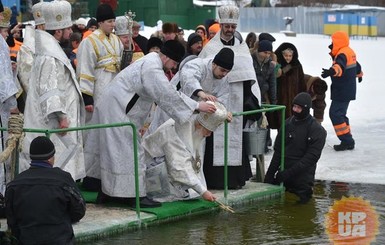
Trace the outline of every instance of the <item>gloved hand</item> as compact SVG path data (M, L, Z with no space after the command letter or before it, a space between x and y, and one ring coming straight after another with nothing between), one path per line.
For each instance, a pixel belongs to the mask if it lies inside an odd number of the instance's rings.
M327 69L322 68L322 70L323 70L321 74L322 78L324 78L335 75L336 72L335 71L333 68Z
M359 77L358 80L359 83L363 82L362 81L362 77Z
M282 68L281 69L283 74L286 74L290 69L291 71L292 66L289 64L287 65Z
M276 174L275 178L276 182L281 183L285 181L287 177L286 174L286 172L284 171L278 171Z

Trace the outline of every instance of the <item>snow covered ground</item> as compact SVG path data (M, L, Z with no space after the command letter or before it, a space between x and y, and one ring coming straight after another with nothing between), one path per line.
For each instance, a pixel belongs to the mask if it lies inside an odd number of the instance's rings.
M384 79L381 79L381 64L380 59L385 56L385 50L383 47L385 43L385 38L378 38L376 39L352 39L350 46L355 50L358 60L362 66L364 74L363 82L357 84L357 99L350 104L348 114L353 136L356 142L356 147L353 151L337 152L332 148L334 144L339 144L339 141L335 134L330 120L328 114L330 103L330 90L327 91L327 106L323 124L328 134L325 147L318 163L316 174L316 179L350 182L385 184L385 111L382 104L381 97L384 96L385 88L385 84ZM297 35L297 37L287 37L282 34L274 34L277 40L274 44L275 49L283 42L291 42L297 47L299 54L299 58L303 66L305 73L315 76L319 76L321 72L322 68L329 68L332 62L329 53L328 45L331 43L330 37L321 35ZM268 166L269 160L270 153L267 158L266 165ZM332 82L327 78L328 86Z
M348 111L352 132L356 142L356 147L353 151L335 152L332 148L334 144L339 144L339 141L335 134L330 120L328 114L330 103L330 90L327 91L327 96L326 101L328 105L325 112L325 118L323 124L328 133L326 144L317 168L316 179L349 182L371 183L378 184L385 184L385 105L381 99L385 94L385 79L380 77L385 74L385 69L380 60L385 58L385 38L357 38L351 40L351 46L355 51L364 73L363 81L357 85L357 97L356 101L352 101ZM271 33L277 40L273 45L274 50L283 42L291 42L297 47L299 54L299 59L303 66L305 74L316 76L320 76L322 68L330 68L332 61L329 54L328 46L331 42L330 36L298 34L296 37L288 37L281 33ZM141 34L149 38L156 29L149 27L145 27ZM267 169L272 153L269 153L266 157L266 169ZM186 39L192 31L185 31L185 39ZM329 86L331 82L329 77L326 80ZM273 138L277 132L273 129ZM242 33L243 37L246 37L247 33Z

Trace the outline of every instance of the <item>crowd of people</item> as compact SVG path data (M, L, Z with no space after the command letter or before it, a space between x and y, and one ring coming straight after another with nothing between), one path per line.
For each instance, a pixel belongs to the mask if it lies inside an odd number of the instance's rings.
M10 24L11 10L0 5L0 67L2 74L0 86L1 112L1 127L7 127L10 113L24 113L24 128L47 129L64 129L86 125L132 122L138 131L125 127L100 128L87 131L71 131L53 134L48 138L36 133L25 133L19 166L20 174L13 180L7 178L5 171L1 172L1 194L6 194L8 224L17 238L27 243L31 239L47 243L52 236L68 245L73 239L73 231L67 226L83 218L86 206L75 181L82 183L84 188L98 192L97 204L113 201L135 206L135 175L138 174L140 202L141 207L159 207L162 202L194 198L199 196L208 201L216 201L211 189L224 189L224 122L228 121L228 189L240 189L252 178L251 159L245 150L248 143L242 136L243 129L268 121L268 129L280 129L282 123L286 124L285 147L285 169L280 169L281 149L281 131L274 142L268 133L265 144L266 153L274 143L274 154L264 182L272 184L284 184L288 190L297 194L301 203L305 203L311 198L316 166L326 140L326 132L321 124L324 119L326 82L321 78L332 77L330 117L341 144L334 146L335 151L354 150L354 142L346 114L350 100L355 100L356 76L361 82L363 73L354 53L349 47L349 38L343 31L332 35L331 54L334 64L328 69L323 69L321 77L306 75L299 60L298 49L292 43L284 42L273 52L274 37L268 33L249 33L245 41L237 29L240 8L233 6L221 6L218 10L219 19L208 26L198 25L185 41L183 30L176 23L166 22L149 39L139 34L140 25L130 11L123 16L116 16L110 5L102 4L97 7L96 16L87 21L81 17L73 23L71 17L72 7L68 1L37 2L32 9L35 25ZM62 193L55 201L62 200L62 210L55 210L52 219L42 220L36 216L50 206L51 199L47 199L41 204L46 191ZM231 113L261 109L261 104L286 105L286 119L271 111L234 118ZM65 216L61 223L69 235L56 235L54 227L49 233L46 228L60 215ZM135 172L133 150L139 153L139 172ZM30 210L20 211L26 204L40 206L33 215ZM2 150L6 147L6 131L2 132ZM1 168L9 171L10 162L4 162ZM132 141L135 133L137 142L137 149ZM46 231L40 237L39 228ZM25 226L36 226L26 230ZM314 117L309 113L313 109Z

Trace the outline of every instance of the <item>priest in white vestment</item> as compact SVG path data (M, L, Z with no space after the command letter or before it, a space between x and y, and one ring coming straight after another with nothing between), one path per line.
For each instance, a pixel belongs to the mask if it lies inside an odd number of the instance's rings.
M236 31L239 14L239 9L235 6L221 6L218 11L220 25L221 29L204 47L199 56L203 58L210 57L214 57L216 53L224 47L231 48L234 52L234 67L226 78L229 85L229 91L228 100L225 104L226 108L233 113L257 109L261 100L260 91L253 66L252 58L247 45L242 39L241 35ZM242 132L246 121L245 117L234 117L233 121L229 126L228 136L229 144L228 165L231 169L229 171L229 189L238 189L245 185L245 182L252 176L250 164L243 150L243 145ZM218 189L223 189L224 144L223 135L224 131L223 126L217 129L211 138L206 138L206 149L204 163L204 171L208 187Z
M35 30L35 58L33 63L31 77L29 81L29 89L26 103L25 112L24 128L45 129L55 129L84 126L84 107L82 98L75 73L69 60L60 46L59 41L69 39L70 34L72 33L71 6L67 1L56 1L47 2L43 5L42 10L46 23L45 27L47 31L39 30ZM76 180L85 177L85 173L83 149L82 131L73 131L63 134L53 134L49 137L55 145L56 151L54 167L58 167L70 173L73 179ZM23 144L23 151L20 157L20 171L28 169L30 160L28 151L30 143L38 134L34 133L26 133Z
M116 127L104 129L90 130L85 145L87 176L101 180L101 195L123 198L135 198L135 179L133 145L133 133L137 135L137 139L139 155L142 155L143 151L140 142L139 130L143 125L149 113L154 102L172 118L181 123L186 122L196 110L214 113L216 109L214 105L203 102L197 102L177 91L170 83L165 75L165 71L175 68L185 53L184 48L178 41L170 40L164 44L159 54L152 52L133 63L120 72L105 90L95 107L94 114L90 124L102 124L132 122L138 130L134 133L130 127ZM145 177L146 164L141 160L139 164L139 186L141 198L146 196ZM151 206L158 205L146 199L142 199L141 205L146 202Z
M29 87L28 82L31 75L32 67L34 58L35 50L35 29L45 30L45 20L42 13L42 7L45 2L42 1L37 3L32 6L32 12L35 23L35 27L28 25L25 27L24 38L23 43L20 48L17 55L17 69L18 77L24 93L23 97L25 99L28 92Z
M8 120L11 112L18 112L17 107L16 96L15 96L18 91L14 79L11 66L10 53L9 48L5 40L7 38L8 34L9 21L11 16L11 11L9 8L5 8L5 12L1 4L0 21L0 78L0 125L3 129L8 127ZM10 180L6 180L6 174L4 171L4 164L7 164L3 162L0 165L0 194L4 195L5 189L5 183ZM0 131L1 137L0 148L1 152L5 149L7 137L8 136L7 131ZM7 165L5 169L10 169Z
M221 124L227 119L231 121L231 113L228 114L226 108L218 102L209 102L215 104L217 109L215 113L210 114L201 112L199 115L194 115L186 122L181 124L176 122L171 118L163 124L153 133L144 138L142 144L145 150L145 158L150 172L154 166L156 168L163 167L167 168L164 175L146 176L147 190L148 195L154 199L161 202L190 199L200 195L204 200L211 201L215 201L216 197L207 189L202 169L201 159L203 139L208 136ZM161 157L163 161L158 165L153 163L159 160Z
M91 117L94 109L94 106L101 95L113 79L120 71L120 61L123 50L123 44L113 32L115 25L115 15L110 5L108 4L101 4L97 7L96 16L99 28L89 35L80 43L76 57L78 62L76 69L76 73L79 80L81 92L82 92L87 112L87 124Z

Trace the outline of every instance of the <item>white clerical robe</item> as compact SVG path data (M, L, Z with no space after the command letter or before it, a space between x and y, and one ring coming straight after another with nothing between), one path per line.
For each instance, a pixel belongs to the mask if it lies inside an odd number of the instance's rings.
M199 56L202 58L213 57L224 47L231 48L234 52L234 64L233 68L226 77L226 79L229 84L229 92L228 99L225 105L228 111L235 112L243 112L243 81L252 81L252 92L257 97L259 102L261 101L260 91L253 66L253 62L246 42L241 42L235 37L235 45L229 46L223 44L220 39L220 32L218 32L204 47ZM228 163L229 166L238 166L242 165L242 134L243 126L242 117L234 117L232 121L228 126L228 140L229 144ZM224 166L224 126L222 125L215 130L214 145L214 153L213 166Z
M178 92L170 83L164 73L162 61L157 53L152 52L133 63L120 72L105 90L95 107L94 113L90 123L93 124L106 124L113 123L132 122L136 127L137 131L134 133L130 127L116 127L89 131L85 146L85 156L87 176L101 179L102 186L102 190L105 194L116 197L135 197L135 182L133 144L133 133L137 135L138 151L141 156L144 151L140 144L140 137L138 131L143 125L150 112L153 101L161 108L168 113L171 118L181 122L187 121L191 116L198 105L197 102L192 100L182 93ZM140 196L146 196L145 181L144 183L146 165L143 161L139 161L139 174ZM126 113L127 106L136 93L140 97L130 111Z
M195 192L201 195L207 190L200 159L203 137L199 139L194 139L193 135L195 130L195 126L196 114L190 120L182 124L175 123L174 119L170 119L163 124L152 134L144 138L142 144L145 150L145 153L149 155L149 160L153 160L150 158L164 157L167 171L167 175L162 175L162 177L167 179L159 182L169 182L168 189L168 193L164 193L152 196L153 199L162 202L188 199L197 196L190 192ZM195 140L199 142L192 142Z
M8 121L10 114L10 109L17 107L16 99L15 95L18 90L14 81L11 65L9 48L4 38L0 34L0 96L0 113L1 127L6 128L8 127ZM4 163L0 163L0 193L4 195L5 189L6 179L4 169ZM1 136L0 147L1 153L5 148L6 140L8 135L7 131L1 131L0 134Z
M35 51L35 30L33 26L26 26L25 31L24 39L19 51L18 50L17 59L17 70L19 81L25 93L25 96L28 92L29 86L28 87L28 82L31 75L31 71L33 63Z
M92 96L94 100L94 106L104 90L106 85L109 84L118 73L120 68L120 61L122 54L124 48L118 37L112 33L107 37L104 32L99 29L97 29L80 43L77 54L77 62L76 72L79 79L80 87L82 93Z
M29 81L29 90L26 103L24 117L24 128L47 129L55 129L59 128L58 114L62 114L66 115L69 122L69 127L78 127L84 125L84 105L78 84L76 80L76 76L69 60L55 38L46 31L36 30L35 36L36 46L36 54L32 69L31 77ZM85 177L84 157L83 152L82 131L67 132L67 135L52 134L49 138L53 141L56 150L54 167L58 167L70 173L74 180ZM23 144L23 151L20 158L20 170L23 171L29 168L29 147L32 140L39 134L33 133L26 133Z

